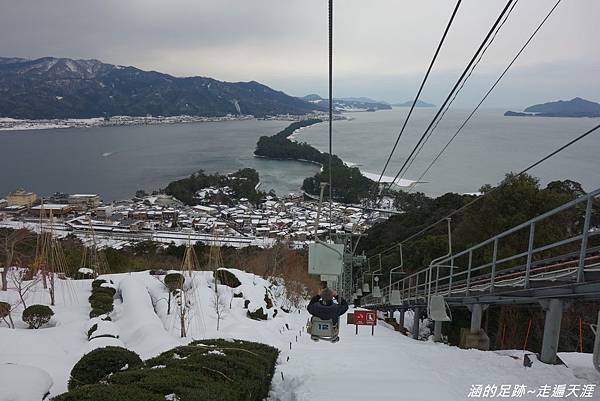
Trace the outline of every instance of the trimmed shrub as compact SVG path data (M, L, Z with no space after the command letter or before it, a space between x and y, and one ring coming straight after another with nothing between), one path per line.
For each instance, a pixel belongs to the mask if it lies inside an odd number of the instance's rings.
M92 293L88 299L91 307L90 318L97 317L112 312L114 308L113 304L116 291L113 287L102 287L102 284L110 282L103 279L97 279L92 282Z
M109 281L104 279L95 279L97 280L93 280L91 286L92 284L92 289L99 288L101 288L101 285L105 283L109 283Z
M146 361L146 368L141 371L131 371L120 373L111 377L108 382L132 385L163 395L174 393L182 400L191 401L219 400L228 401L248 400L257 401L265 399L268 395L270 385L279 351L267 345L242 341L211 340L193 341L188 346L181 346L165 352L156 357Z
M93 272L89 273L83 273L78 271L73 275L73 279L78 280L90 279L94 278L94 274Z
M135 352L119 347L106 347L96 349L85 355L76 363L71 372L68 387L70 390L88 384L95 384L110 375L120 371L126 367L130 369L142 366L143 362Z
M145 390L138 387L132 387L119 385L94 384L82 386L53 398L53 401L165 401L165 398Z
M11 309L11 305L9 303L0 301L0 318L2 318L7 317L10 313Z
M235 288L241 285L241 283L237 277L229 271L224 269L217 269L214 274L215 279L219 281L220 284L228 286L228 287Z
M96 279L92 281L92 288L107 288L105 287L101 287L103 283L104 284L114 284L113 280L105 279L99 278L101 279Z
M248 317L255 320L268 320L268 317L263 310L262 306L261 308L260 308L253 312L248 311L247 314Z
M92 309L99 309L104 310L107 312L109 312L113 310L113 306L112 297L110 300L99 298L101 299L94 299L90 300L90 304Z
M33 329L37 329L49 322L54 313L51 308L45 305L36 304L28 307L23 311L22 316L22 320L29 325L29 328Z
M89 314L89 317L92 318L99 317L108 313L112 311L112 309L109 311L104 310L106 309L92 309ZM105 319L104 317L103 320L110 320L110 318L108 315Z
M11 306L9 303L0 301L0 320L1 318L3 322L4 320L8 326L14 328L14 323L12 319L11 312Z
M172 394L178 399L188 401L260 401L267 398L279 351L267 345L242 341L208 340L193 342L186 346L181 346L165 352L147 361L143 368L133 368L123 371L117 371L106 378L106 384L83 385L55 398L56 401L117 401L165 400L165 396Z
M182 289L184 284L185 280L184 276L180 273L170 273L164 276L164 283L170 292L174 292L179 289Z
M94 290L88 299L89 302L98 301L106 303L112 303L114 298L113 297L113 296L107 293L103 292L98 292Z
M98 288L94 288L92 292L94 296L95 295L106 294L107 296L114 297L114 296L116 293L116 289L111 287L96 287Z

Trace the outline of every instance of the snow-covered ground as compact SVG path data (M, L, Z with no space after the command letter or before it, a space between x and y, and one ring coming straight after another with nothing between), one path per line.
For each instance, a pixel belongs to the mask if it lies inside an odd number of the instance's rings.
M83 354L95 348L113 344L128 347L145 359L180 344L203 338L236 338L266 343L278 347L281 351L270 397L270 401L405 400L450 401L467 399L473 385L496 386L499 393L501 385L523 385L536 392L516 398L533 400L541 386L576 385L600 384L600 375L593 369L590 354L567 353L560 356L570 366L550 366L535 362L532 368L523 367L523 351L486 352L461 349L431 342L415 341L394 331L383 322L376 328L374 337L366 326L355 336L354 326L342 324L339 343L313 342L304 330L308 316L305 310L285 313L280 308L286 303L280 286L267 289L278 311L276 317L271 308L268 321L249 320L243 307L244 299L250 300L249 311L265 307L264 294L270 283L255 275L232 270L243 284L235 290L222 285L218 286L224 312L218 332L216 324L214 281L210 272L196 272L185 280L198 291L192 291L188 298L194 306L187 326L188 338L180 338L179 317L173 311L176 307L173 301L171 314L167 314L168 292L159 279L145 272L102 276L112 280L118 290L111 325L98 329L120 334L119 339L99 338L88 341L87 332L90 326L88 297L91 289L91 280L57 281L57 305L52 308L56 312L48 326L38 330L26 329L20 318L22 308L18 307L13 314L17 329L8 329L3 322L0 326L0 372L10 371L6 375L0 374L0 401L31 400L31 395L13 397L23 382L13 378L22 372L34 370L35 387L25 388L39 394L48 386L52 397L65 391L70 370ZM29 304L50 302L47 292L40 284L26 297ZM18 297L14 291L0 292L0 299L15 303ZM233 297L233 293L241 293L245 298ZM596 389L594 395L599 400L600 390ZM407 316L406 325L410 322L412 316Z
M440 401L467 400L472 386L497 386L496 398L502 385L511 386L511 394L515 385L525 385L527 390L533 392L516 398L526 400L534 400L541 386L570 385L579 385L600 384L600 375L593 368L590 354L566 354L574 365L568 367L546 365L535 361L532 368L523 368L523 351L486 352L475 350L465 350L442 344L414 340L394 331L384 323L380 323L372 337L369 327L361 327L357 336L353 325L342 325L340 329L340 342L333 344L325 342L315 343L305 334L293 346L291 351L285 350L282 355L290 360L278 366L285 376L275 375L273 383L273 400L282 401L326 400L429 401ZM600 399L600 389L596 389L594 399Z

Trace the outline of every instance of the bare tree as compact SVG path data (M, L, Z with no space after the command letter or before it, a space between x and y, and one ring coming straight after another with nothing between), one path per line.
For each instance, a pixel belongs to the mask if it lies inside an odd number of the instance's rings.
M216 328L219 332L221 318L225 315L227 308L227 302L225 298L225 294L223 294L223 291L218 289L218 285L215 280L215 290L213 293L212 306L217 318L217 323Z
M180 336L183 338L187 336L187 325L189 318L189 313L192 305L189 292L185 289L177 289L174 295L178 308L178 312L180 320Z
M34 276L31 280L27 280L28 274L28 269L24 268L18 268L14 267L9 269L9 276L12 283L19 296L20 302L23 306L24 309L27 308L26 300L28 292L33 289L39 280L39 276Z
M2 285L1 287L2 291L7 291L8 285L7 275L9 269L13 264L17 256L17 249L18 245L27 239L31 233L26 229L19 229L15 230L2 230L0 240L1 242L4 266L1 272Z

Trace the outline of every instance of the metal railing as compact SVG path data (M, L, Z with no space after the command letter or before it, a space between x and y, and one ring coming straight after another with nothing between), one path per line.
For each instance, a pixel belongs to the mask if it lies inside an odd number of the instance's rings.
M431 295L438 295L458 297L464 296L503 293L513 290L530 289L535 282L552 280L570 284L585 284L585 271L589 270L600 271L600 255L594 255L600 249L588 247L588 238L600 234L598 230L591 230L592 211L594 199L600 195L600 188L591 192L499 234L456 254L445 255L432 261L430 265L395 282L382 289L382 298L376 299L370 296L363 297L362 305L387 304L392 290L399 291L403 303L412 304L427 304ZM536 246L536 228L562 212L585 203L585 214L575 213L575 218L578 222L583 216L583 223L578 234L567 234L568 237L552 243ZM528 230L527 250L499 257L499 243L504 239L522 230ZM543 252L552 251L556 254L560 247L571 246L569 252L535 260ZM477 253L485 255L485 247L491 247L491 257L474 257ZM461 266L458 260L467 262Z

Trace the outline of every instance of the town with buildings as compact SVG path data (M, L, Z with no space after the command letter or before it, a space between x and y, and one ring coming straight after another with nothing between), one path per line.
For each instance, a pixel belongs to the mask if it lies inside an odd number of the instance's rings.
M34 193L19 189L0 199L0 227L25 228L38 232L43 228L53 230L58 236L72 234L85 241L93 231L94 239L105 246L121 247L134 242L153 241L169 244L181 244L190 241L239 247L252 246L269 246L279 241L288 242L292 247L301 248L314 240L316 230L317 235L333 232L337 233L362 232L376 222L385 220L391 212L381 210L364 212L361 207L336 203L325 203L319 212L319 201L300 195L292 195L282 198L267 195L256 205L251 204L246 198L234 199L233 204L213 204L216 195L232 196L232 189L225 186L205 188L196 192L197 205L189 206L168 195L162 194L140 196L127 200L104 203L98 194L72 194L56 193L48 197L40 198Z
M257 118L253 115L235 114L228 114L223 116L194 116L188 115L166 116L110 116L93 118L75 119L19 119L0 117L0 131L66 128L84 128L118 126L145 125L172 124L251 120ZM276 114L260 118L266 120L296 121L317 118L325 120L329 117L323 112L316 112L299 115L289 114ZM346 120L351 118L341 115L335 115L334 120Z

